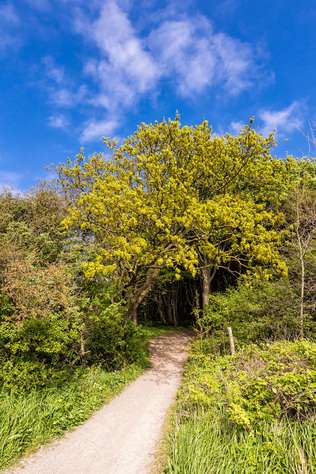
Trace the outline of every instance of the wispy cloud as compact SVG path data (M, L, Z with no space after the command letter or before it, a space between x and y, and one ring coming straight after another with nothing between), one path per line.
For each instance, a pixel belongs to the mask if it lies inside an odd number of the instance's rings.
M49 126L53 128L65 130L69 126L69 122L67 118L62 114L54 114L49 117L48 122Z
M198 14L190 16L175 9L166 9L163 16L158 14L154 21L142 21L142 31L132 21L133 16L129 15L131 2L119 0L94 0L92 14L79 0L74 11L74 28L83 41L89 41L95 52L83 59L83 76L78 80L81 84L75 84L66 79L65 72L50 57L45 64L47 76L52 83L50 90L51 101L58 107L70 107L80 104L84 106L90 117L82 131L81 138L86 141L98 138L98 131L109 130L113 131L121 125L125 113L135 108L141 99L159 95L162 86L168 85L174 93L184 98L197 98L203 94L223 92L227 98L235 96L252 87L258 78L263 78L264 74L258 65L255 49L250 45L222 32L218 32L206 17Z
M3 51L12 46L16 46L20 43L20 39L17 33L17 29L20 23L20 19L15 8L11 3L7 2L0 5L0 52Z
M199 94L212 87L221 86L231 95L236 95L251 86L257 69L253 52L249 45L243 43L223 33L214 32L212 25L205 17L198 16L191 18L163 22L158 28L151 33L150 42L154 55L163 75L169 79L176 87L180 94L184 96L193 96Z
M76 105L84 102L86 97L87 89L84 84L80 85L76 84L71 80L67 76L64 68L58 65L50 55L43 58L42 63L44 67L44 72L47 84L49 95L49 99L56 107L67 108L75 107Z
M280 134L280 133L284 133L288 134L300 129L303 125L303 121L302 104L297 101L293 101L288 107L278 110L263 110L257 115L263 124L260 128L260 132L267 135L273 131L275 131Z
M62 84L65 80L65 72L64 68L56 64L55 60L50 56L45 56L42 61L45 68L45 73L48 79L52 80L58 84Z
M232 122L231 122L229 127L233 134L239 134L242 129L245 125L243 122L238 121L234 121Z
M114 131L118 128L119 122L115 119L109 120L92 120L86 123L85 127L81 135L82 142L87 142L92 141L96 139L99 139L104 136L108 136L112 135Z
M102 59L88 62L85 69L87 73L91 74L98 82L101 81L102 92L109 96L111 109L121 105L131 105L139 94L143 94L152 88L159 78L160 73L159 68L151 54L146 49L141 38L137 34L125 12L119 8L115 1L111 0L105 2L101 10L99 18L91 25L81 25L83 34L89 34L102 55Z
M51 89L50 94L50 98L53 103L57 106L64 108L69 108L74 107L78 104L84 103L87 95L87 89L85 85L82 85L77 88L76 87L70 88L72 87L62 86L61 88L55 87Z
M20 193L21 191L19 187L22 179L21 175L17 173L4 171L0 171L0 192L7 191L9 191L15 193Z
M209 24L199 25L199 21L194 20L170 20L165 21L155 30L151 34L149 38L149 44L159 66L161 74L173 82L180 94L187 96L194 93L198 94L214 81L215 69L215 60L205 36Z

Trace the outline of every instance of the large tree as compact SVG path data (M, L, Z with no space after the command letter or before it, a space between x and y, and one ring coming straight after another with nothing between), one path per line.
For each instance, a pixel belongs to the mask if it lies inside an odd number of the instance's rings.
M278 253L280 238L276 225L279 218L277 203L283 191L280 187L280 173L283 168L270 154L273 137L264 138L248 126L237 136L213 136L207 122L194 126L182 126L177 119L147 125L143 124L120 146L108 141L111 157L98 154L86 159L81 153L75 163L60 167L61 182L70 200L70 205L65 224L76 229L93 249L90 260L85 263L85 272L88 278L97 274L110 275L116 279L127 301L129 317L137 322L137 310L151 290L163 268L173 271L175 278L181 278L181 271L186 270L194 276L201 275L204 283L203 300L207 304L211 276L222 266L238 273L260 268L265 276L269 270L286 271Z

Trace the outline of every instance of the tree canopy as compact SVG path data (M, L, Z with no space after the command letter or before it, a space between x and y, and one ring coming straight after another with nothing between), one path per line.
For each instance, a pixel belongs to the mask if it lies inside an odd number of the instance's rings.
M87 158L81 153L75 162L60 167L59 171L62 185L72 203L64 224L85 235L93 247L92 257L85 264L85 275L91 278L98 274L114 276L119 281L128 304L130 318L136 320L138 307L146 297L159 277L161 270L167 268L179 280L184 270L193 276L200 275L204 281L204 303L207 304L211 277L221 267L237 274L254 274L268 279L273 273L286 274L286 266L278 253L282 242L282 215L279 209L287 191L286 168L291 166L290 161L282 162L272 157L273 136L264 137L252 129L251 125L247 126L236 136L229 134L218 136L213 134L207 122L194 126L182 126L178 118L153 124L143 124L119 146L115 142L106 141L111 155L97 154Z

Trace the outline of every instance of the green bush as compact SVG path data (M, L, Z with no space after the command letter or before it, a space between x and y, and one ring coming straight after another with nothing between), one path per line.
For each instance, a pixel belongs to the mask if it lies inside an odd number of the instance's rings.
M0 385L6 390L15 393L30 391L38 387L43 387L53 382L60 380L62 372L59 371L54 367L39 361L35 360L22 359L21 357L12 357L0 365Z
M41 387L59 380L64 371L68 371L75 358L74 348L78 338L78 329L75 324L59 315L51 315L51 319L40 320L29 318L17 324L14 320L7 318L0 323L0 386L13 392L30 391L36 387Z
M103 309L100 314L91 321L88 325L88 337L86 342L88 351L88 362L101 364L109 369L119 369L133 362L140 362L145 355L142 349L142 330L136 326L132 321L126 319L125 314L125 307L121 303L111 304Z
M228 290L224 293L218 293L210 296L210 301L204 312L196 311L196 320L195 325L196 329L201 336L213 336L213 349L218 353L223 354L228 353L227 326L231 326L236 340L236 344L241 346L245 344L267 341L273 341L282 339L295 340L299 335L298 299L286 279L278 282L271 282L257 283L252 286L242 286ZM306 316L305 336L312 336L314 328L310 319Z
M14 393L28 392L40 387L50 387L75 373L81 367L96 366L101 370L115 370L123 368L134 362L143 366L147 362L146 334L125 317L124 303L112 303L121 300L122 293L118 290L116 281L100 275L88 280L83 273L82 263L94 258L95 249L93 239L88 239L80 232L67 232L62 224L66 209L66 200L52 189L44 186L27 195L14 196L9 193L0 193L0 389Z
M44 320L38 320L30 318L18 324L13 321L5 320L0 325L0 386L13 391L29 391L37 387L41 387L54 383L63 377L63 373L71 372L79 365L99 365L108 370L115 370L123 368L134 362L144 365L147 355L142 330L124 317L123 307L118 304L113 304L104 309L101 313L88 322L85 328L87 335L85 342L85 354L80 356L80 327L78 323L64 318L60 315L52 315L50 319Z
M223 417L233 424L249 430L256 426L261 421L272 421L284 418L297 419L310 418L316 414L316 343L305 341L290 342L286 341L264 344L260 347L253 345L244 348L234 356L228 356L216 357L208 352L207 342L201 342L195 343L186 375L186 381L181 392L182 409L191 414L192 409L217 409Z
M16 322L8 319L0 324L0 348L2 355L7 357L16 356L27 357L53 363L61 360L65 360L67 353L67 360L71 360L72 356L71 351L78 338L78 328L75 321L68 320L61 314L52 314L49 319L40 320L33 318L29 318L16 324Z
M251 345L242 349L235 355L218 356L214 351L213 337L198 340L193 343L182 386L179 393L168 443L168 453L164 473L169 474L254 474L313 473L316 465L315 421L316 409L316 343L306 341L263 343L259 346Z

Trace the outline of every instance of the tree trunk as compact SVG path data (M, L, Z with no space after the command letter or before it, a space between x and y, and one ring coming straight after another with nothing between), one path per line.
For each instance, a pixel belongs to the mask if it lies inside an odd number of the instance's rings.
M300 211L298 203L296 205L296 236L297 240L299 257L301 269L300 293L300 308L299 315L300 313L299 319L300 337L303 338L304 336L304 310L305 288L305 255L304 246L301 235L300 230L300 224L301 220L300 217Z
M304 256L301 252L300 256L301 272L301 282L300 303L300 337L303 338L304 336L304 309L305 289L305 265Z
M80 347L79 354L82 360L85 360L87 355L90 351L88 350L87 352L86 347L85 331L83 328L80 332Z
M157 306L157 310L159 314L161 322L164 324L168 323L166 321L165 315L163 309L163 298L158 296L154 298L153 299L153 300Z
M152 288L158 277L160 272L160 268L154 267L156 268L149 268L146 275L144 283L140 287L135 289L135 290L129 299L128 306L128 310L127 315L130 320L137 324L138 309L141 304L148 295Z
M135 302L131 302L128 306L128 311L127 316L128 314L128 319L130 319L136 326L137 324L137 310L139 305Z
M204 267L206 268L202 268L201 272L202 276L202 308L204 311L205 307L209 304L209 295L211 291L211 284L215 276L217 270L216 266L211 269L210 267Z
M173 293L171 301L172 312L173 320L173 324L175 328L177 325L177 303L178 295L177 288Z
M202 274L202 308L204 311L205 307L209 304L210 282L211 280L210 277L210 272L209 268L203 268L201 272Z

